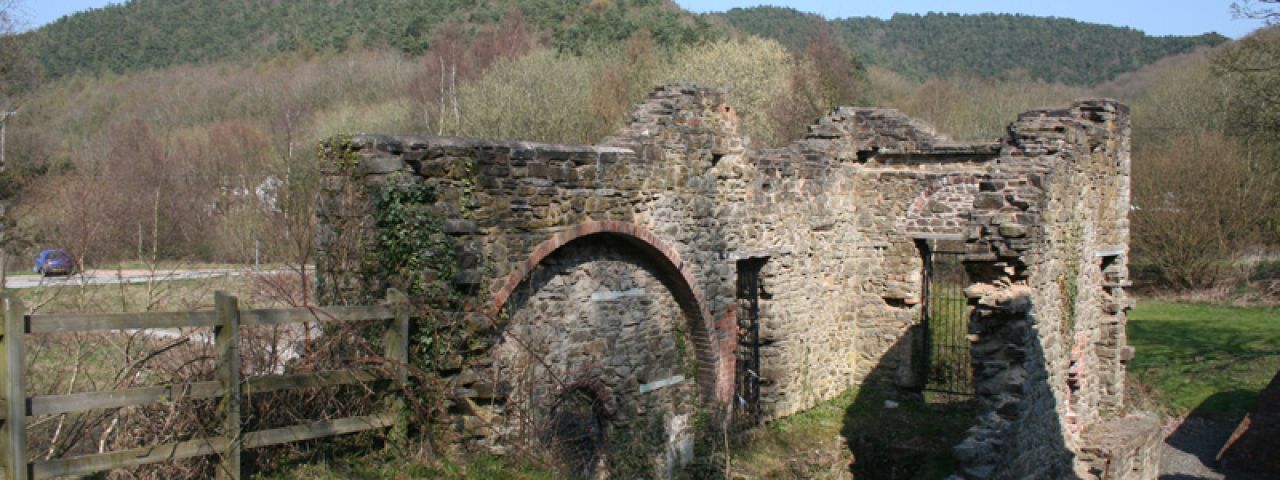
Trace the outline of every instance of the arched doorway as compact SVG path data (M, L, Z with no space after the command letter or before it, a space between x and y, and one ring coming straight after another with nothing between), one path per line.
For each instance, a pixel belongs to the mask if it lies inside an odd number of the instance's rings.
M489 356L493 362L489 372L508 391L499 428L510 444L524 444L569 475L591 477L607 473L613 476L668 476L692 459L695 422L714 386L714 364L700 300L688 283L689 276L660 242L617 231L597 231L573 237L548 240L557 246L537 249L516 287L498 292L494 305L501 305L499 337Z

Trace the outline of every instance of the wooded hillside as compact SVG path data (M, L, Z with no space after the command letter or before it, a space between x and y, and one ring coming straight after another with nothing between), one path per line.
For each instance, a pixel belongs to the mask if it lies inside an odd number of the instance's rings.
M1018 71L1027 71L1034 79L1071 85L1092 85L1111 80L1121 73L1133 71L1167 56L1187 52L1198 47L1219 45L1228 39L1215 33L1192 36L1149 36L1134 29L1087 23L1069 19L1000 14L967 15L930 13L926 15L897 14L887 21L872 17L837 19L830 22L866 63L880 66L917 79L954 76L1002 77ZM721 14L735 29L775 40L792 47L802 45L811 23L825 21L820 17L787 8L758 7L747 9L733 9Z
M430 49L433 32L446 23L461 25L463 34L493 23L517 10L559 51L576 54L600 45L621 42L640 29L649 30L657 43L666 46L718 38L733 30L776 40L791 49L803 48L814 22L823 22L822 18L787 8L757 7L701 16L687 13L668 0L307 0L283 2L254 0L135 0L62 18L32 33L47 78L56 78L75 73L121 72L230 59L263 59L289 52L340 52L355 48L391 48L415 55ZM916 79L962 75L997 77L1025 69L1035 79L1071 85L1093 85L1137 69L1168 56L1227 41L1220 35L1152 37L1135 30L1063 19L1013 15L930 14L922 15L899 14L886 21L872 17L831 20L837 37L856 52L863 63L880 66Z
M53 79L75 73L123 72L174 65L232 59L265 59L288 52L342 52L350 49L391 48L418 55L430 48L432 35L445 23L458 25L460 33L469 34L517 10L559 49L579 53L597 43L619 43L641 28L649 30L660 45L701 40L712 35L712 28L705 20L683 11L667 0L530 0L302 0L280 1L246 0L135 0L65 17L31 33L47 76Z

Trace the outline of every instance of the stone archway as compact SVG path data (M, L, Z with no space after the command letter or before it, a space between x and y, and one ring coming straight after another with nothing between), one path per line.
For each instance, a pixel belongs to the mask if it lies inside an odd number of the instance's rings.
M709 331L700 297L691 286L692 274L684 269L676 253L638 226L617 222L597 222L563 232L540 245L507 285L492 296L500 337L488 356L492 361L491 375L507 385L504 428L526 439L591 444L592 448L546 445L576 475L599 467L617 475L668 476L692 459L693 425L706 400L714 398L717 360L708 343ZM557 405L575 405L579 413L568 417ZM563 452L592 452L589 458L567 458ZM562 427L599 424L589 429ZM566 431L583 435L547 434Z
M913 200L905 216L899 220L899 229L916 238L955 237L963 234L968 214L973 208L974 196L979 191L978 178L971 174L943 176L931 181L927 188Z
M592 221L582 223L552 236L535 247L526 261L508 274L501 288L491 295L489 303L494 318L499 318L515 290L528 279L531 273L551 255L570 243L590 237L595 240L620 242L635 247L637 253L652 261L683 311L693 340L698 347L696 351L698 374L697 382L702 389L705 399L728 403L732 385L729 380L733 378L731 372L721 372L724 368L716 352L713 332L717 329L701 292L696 286L695 275L677 252L646 228L631 223L614 221Z

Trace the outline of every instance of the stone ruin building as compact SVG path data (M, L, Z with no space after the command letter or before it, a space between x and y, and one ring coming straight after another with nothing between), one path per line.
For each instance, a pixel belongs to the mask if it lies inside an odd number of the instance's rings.
M322 301L347 302L377 285L360 263L377 249L372 196L382 185L400 181L432 186L437 195L431 207L458 253L455 287L483 305L467 317L470 346L441 365L453 394L457 431L471 443L498 450L531 430L577 429L588 440L608 435L615 446L622 432L652 448L645 461L667 475L692 458L696 424L711 411L749 412L761 422L794 414L863 383L918 391L930 382L930 303L943 301L928 292L948 287L962 293L959 336L964 345L962 372L979 410L966 439L954 448L961 479L1071 478L1154 479L1160 431L1157 420L1124 405L1125 362L1134 354L1126 339L1130 132L1127 107L1111 100L1085 100L1064 108L1026 112L1009 126L1007 138L991 143L957 143L893 109L841 107L809 127L806 137L783 148L747 149L735 111L724 92L675 84L659 88L637 107L623 132L595 146L578 146L454 138L360 135L340 146L331 143L318 213L318 265ZM943 286L930 271L944 256L960 267L960 279ZM564 424L570 410L588 419Z

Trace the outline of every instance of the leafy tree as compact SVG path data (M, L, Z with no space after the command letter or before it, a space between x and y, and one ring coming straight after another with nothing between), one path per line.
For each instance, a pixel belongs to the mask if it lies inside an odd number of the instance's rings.
M788 95L790 87L790 74L793 60L786 48L775 41L753 36L740 40L728 39L683 49L666 65L660 77L665 80L690 82L712 87L725 88L729 93L729 100L741 116L744 133L754 141L766 145L776 145L786 141L786 135L775 130L769 118L769 105L774 99Z

